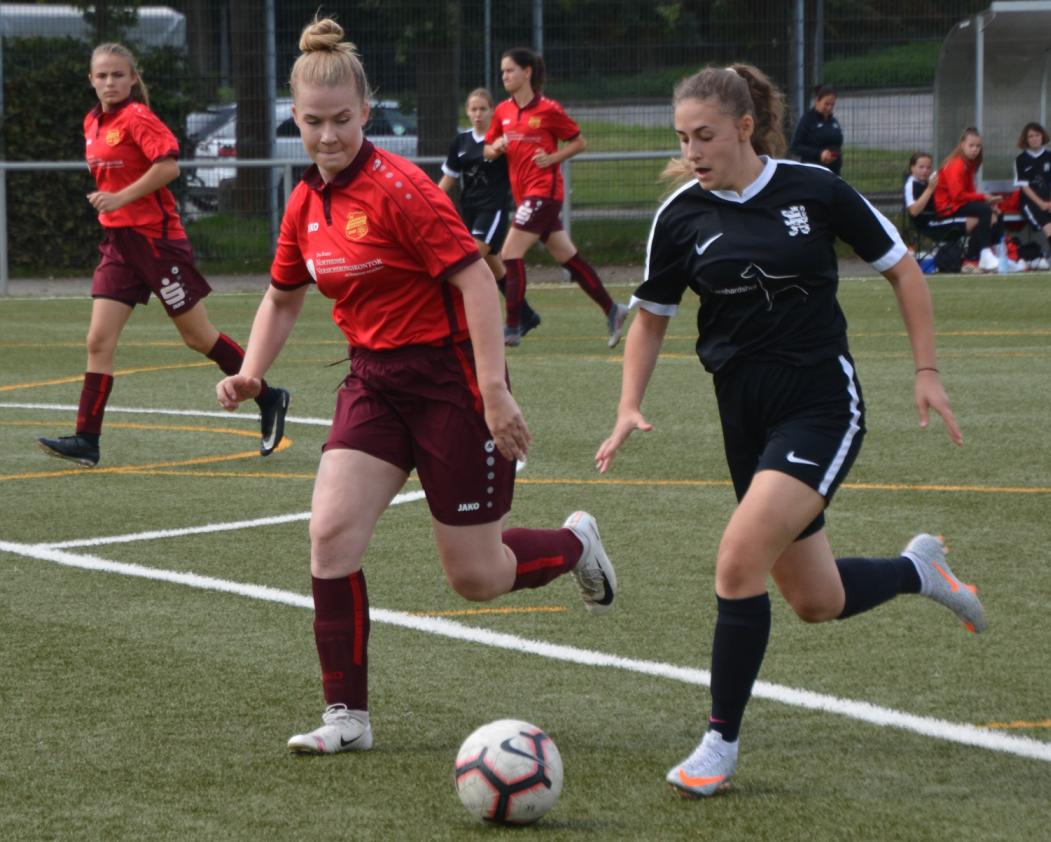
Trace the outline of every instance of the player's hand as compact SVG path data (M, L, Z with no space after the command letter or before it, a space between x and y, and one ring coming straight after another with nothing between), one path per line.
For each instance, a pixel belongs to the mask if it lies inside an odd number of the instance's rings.
M823 164L827 164L833 161L834 157L831 150L826 149L821 151L820 158L820 162Z
M499 155L505 153L508 147L509 141L507 135L503 135L490 144L491 149Z
M262 385L260 380L243 375L237 374L226 378L217 384L216 390L218 399L223 408L231 412L236 410L241 402L257 397L261 392Z
M101 214L113 212L121 208L126 204L119 197L119 195L111 192L96 191L87 195L89 203Z
M600 447L595 457L596 466L601 473L606 473L611 465L618 449L628 438L633 431L638 429L644 432L650 432L654 427L646 421L640 411L631 411L618 414L618 418L612 434Z
M942 417L947 431L956 445L963 445L963 437L953 413L949 399L941 384L938 372L931 370L917 372L914 390L914 396L920 419L920 427L926 429L929 424L929 410L933 409Z
M525 461L531 442L531 434L519 407L508 389L503 387L500 391L484 396L485 419L496 447L505 459Z
M938 172L936 171L931 174L928 180L928 187L935 186L938 181Z
M543 150L538 150L534 155L532 161L540 168L547 168L557 163L552 157L552 156Z
M993 194L986 194L985 201L991 205L999 204L1003 201L1003 197L1001 195Z

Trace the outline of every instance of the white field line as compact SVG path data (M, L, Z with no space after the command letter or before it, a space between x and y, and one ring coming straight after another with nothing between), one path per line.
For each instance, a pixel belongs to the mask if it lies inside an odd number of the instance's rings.
M205 417L240 420L257 420L258 416L253 413L231 413L223 411L182 410L174 409L128 408L107 406L106 413L150 414L163 415L197 417ZM17 409L33 409L75 412L79 409L76 405L0 402L0 408ZM331 427L332 419L286 416L285 424L298 424Z
M241 521L175 529L149 531L129 534L33 545L42 549L64 549L80 547L88 547L131 542L229 531L308 520L311 516L310 511L306 512ZM396 495L389 505L396 505L425 498L425 493L421 490Z
M1051 744L1027 738L1000 734L968 725L914 715L875 705L757 681L753 694L758 697L802 708L827 712L885 727L893 727L948 741L1051 762ZM372 621L468 642L584 665L619 669L704 686L710 686L710 672L703 670L629 658L519 637L468 626L447 619L413 616L380 608L369 608ZM313 608L312 597L264 586L240 583L198 575L116 562L92 556L75 554L43 546L0 541L0 551L72 567L163 581L309 609Z

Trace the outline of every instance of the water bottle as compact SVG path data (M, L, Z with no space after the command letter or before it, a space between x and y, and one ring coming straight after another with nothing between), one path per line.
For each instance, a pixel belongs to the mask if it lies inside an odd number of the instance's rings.
M1007 274L1009 270L1008 252L1005 238L1001 238L996 247L996 251L998 259L998 274Z

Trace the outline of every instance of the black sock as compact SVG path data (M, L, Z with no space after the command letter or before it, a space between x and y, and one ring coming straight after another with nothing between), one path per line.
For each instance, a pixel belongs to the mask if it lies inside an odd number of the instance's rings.
M843 558L835 560L846 594L844 609L837 619L844 619L871 609L903 593L919 593L921 585L919 575L913 562L905 556L891 559Z
M765 654L771 626L771 608L768 594L764 593L758 596L735 600L718 597L718 615L713 642L711 673L712 710L709 730L718 731L726 742L734 742L738 737L742 718Z
M84 432L81 432L76 435L90 445L96 448L99 447L100 434Z
M259 395L254 400L261 409L265 409L270 407L278 400L280 396L277 390L266 385Z
M532 321L535 312L529 305L527 300L523 299L521 315L521 322L528 322ZM506 298L506 276L497 280L497 285L502 295Z

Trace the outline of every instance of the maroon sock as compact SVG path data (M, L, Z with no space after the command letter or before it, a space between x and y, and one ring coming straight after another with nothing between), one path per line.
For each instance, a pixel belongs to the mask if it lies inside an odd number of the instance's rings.
M112 375L90 372L85 374L78 410L76 433L100 434L106 404L113 387L114 379Z
M226 376L231 376L239 373L245 354L240 345L226 335L220 333L219 337L211 350L206 354L207 358L215 362ZM269 387L263 379L260 396L264 396Z
M514 528L502 532L502 541L515 555L517 562L517 574L512 590L528 588L538 588L573 569L580 559L583 549L581 542L570 529L544 530Z
M367 649L370 626L368 599L363 570L349 576L336 579L323 579L312 577L312 589L315 607L314 633L321 665L324 696L329 705L341 703L353 710L368 710Z
M523 259L509 259L504 261L506 269L506 285L505 292L507 315L507 325L511 327L519 327L526 284L526 275Z
M608 313L613 306L614 302L606 290L594 268L577 253L562 265L570 274L573 279L602 309L604 313Z

